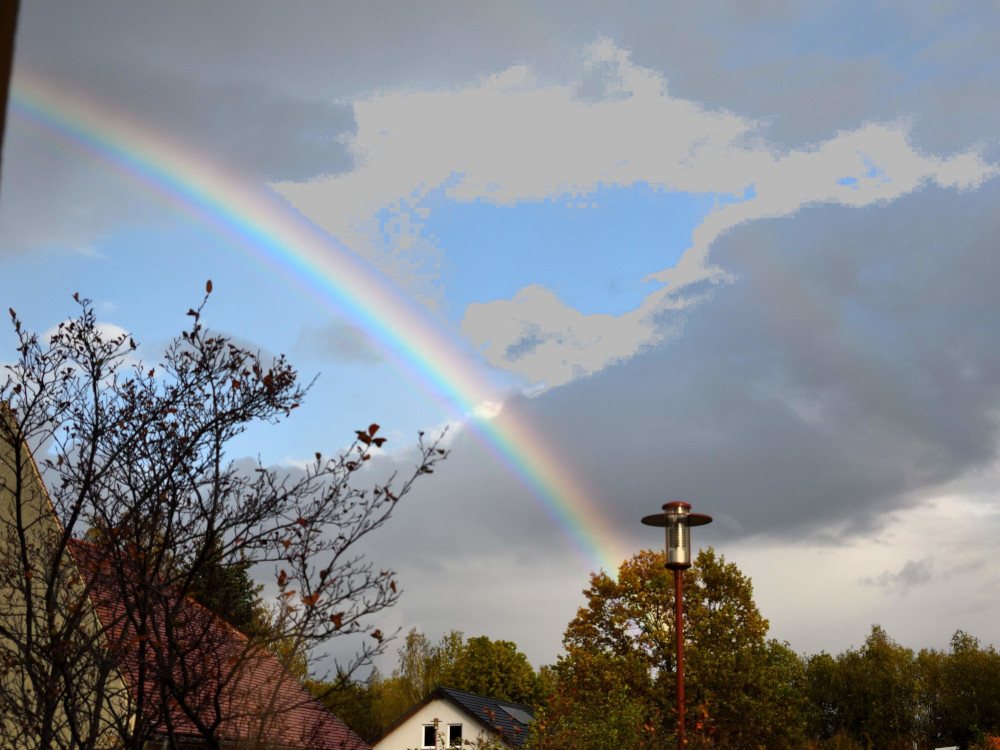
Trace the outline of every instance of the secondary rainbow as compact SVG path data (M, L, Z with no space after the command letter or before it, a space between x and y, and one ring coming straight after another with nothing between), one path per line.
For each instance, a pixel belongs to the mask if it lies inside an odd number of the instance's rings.
M325 309L347 319L364 330L388 357L423 385L480 436L481 441L568 535L587 563L615 575L620 558L607 535L611 528L595 502L523 420L476 418L476 408L497 395L466 347L405 293L352 252L313 225L280 198L216 167L209 158L196 153L145 123L135 121L123 113L82 98L55 83L19 68L12 81L10 115L82 150L186 212L236 239L239 247L295 284Z

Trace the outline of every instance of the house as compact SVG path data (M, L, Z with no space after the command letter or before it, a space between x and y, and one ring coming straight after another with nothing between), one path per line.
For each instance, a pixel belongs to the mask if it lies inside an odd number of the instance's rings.
M115 665L101 654L100 625L71 556L60 543L66 538L32 457L6 405L0 401L0 749L42 746L62 747L73 744L73 737L98 733L98 741L109 740L120 720L127 721L127 689ZM92 700L99 685L101 700ZM37 606L43 597L51 606ZM44 702L42 695L58 697Z
M368 745L330 713L267 651L192 599L160 590L136 606L122 594L130 590L129 565L112 561L112 548L69 538L59 521L33 459L15 429L0 429L0 750L23 746L43 731L53 734L56 746L77 745L76 737L97 731L99 745L114 745L116 733L133 731L143 723L148 747L203 748L201 729L209 728L229 748L294 748L302 750L369 750ZM49 615L39 612L40 588L52 581L57 589ZM43 718L39 718L39 695L55 696ZM0 411L0 428L11 428L10 417ZM27 661L43 664L28 679ZM39 673L54 675L47 683L37 679ZM21 637L31 630L33 638Z
M165 606L169 617L152 616L147 619L147 637L141 642L129 628L137 614L124 605L112 578L121 568L110 565L100 546L73 539L69 548L90 591L90 597L109 643L129 645L119 655L118 666L132 692L132 700L146 707L154 722L155 746L170 734L183 746L198 747L201 727L211 727L224 739L257 747L301 748L311 750L368 750L368 746L306 690L265 648L253 645L242 633L189 597L174 600ZM174 673L170 686L183 682L188 687L183 706L171 701L166 711L159 697L164 681L159 676L166 669ZM178 647L164 647L168 642Z
M440 686L412 708L371 744L374 750L410 750L414 748L432 748L482 742L498 742L515 747L524 746L528 735L528 726L534 719L531 707Z

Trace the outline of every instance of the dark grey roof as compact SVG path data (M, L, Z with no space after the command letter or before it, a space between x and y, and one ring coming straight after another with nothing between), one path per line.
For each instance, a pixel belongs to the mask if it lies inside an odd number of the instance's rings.
M520 746L524 744L528 735L528 724L533 718L533 709L529 706L504 701L449 688L439 687L426 700L431 700L436 697L446 697L476 718L488 729L498 734L511 745Z

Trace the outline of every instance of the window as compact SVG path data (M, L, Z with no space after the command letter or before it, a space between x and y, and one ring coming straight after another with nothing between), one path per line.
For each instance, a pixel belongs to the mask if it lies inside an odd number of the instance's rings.
M435 725L432 724L423 726L423 748L431 748L436 747Z
M448 737L449 745L454 746L460 746L462 743L462 724L450 724L448 728Z

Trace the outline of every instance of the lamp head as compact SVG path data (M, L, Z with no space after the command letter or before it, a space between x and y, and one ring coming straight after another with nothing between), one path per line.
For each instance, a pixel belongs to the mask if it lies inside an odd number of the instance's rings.
M691 567L690 527L711 523L712 518L706 515L690 513L690 504L679 502L672 502L663 505L663 513L643 517L642 524L666 528L666 567L675 570L683 570Z

